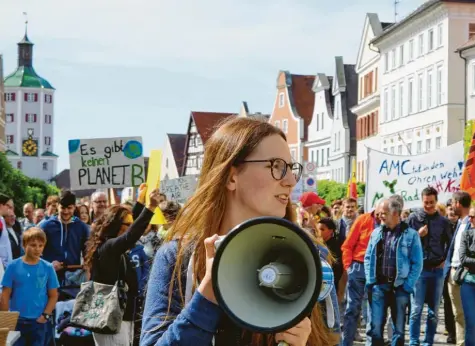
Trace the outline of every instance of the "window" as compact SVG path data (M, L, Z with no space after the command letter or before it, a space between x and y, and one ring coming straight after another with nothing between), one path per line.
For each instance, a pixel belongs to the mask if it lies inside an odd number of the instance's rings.
M203 164L203 156L199 156L197 161L198 169L201 169Z
M166 158L165 165L166 168L170 167L169 166L169 160L170 159Z
M428 33L428 52L433 51L434 47L434 30L432 29L430 29Z
M285 96L283 92L282 91L279 95L279 108L280 108L284 107L285 103L285 99L284 98Z
M404 84L405 83L401 82L399 84L399 117L403 117L403 113L404 107L403 102L404 104Z
M386 148L384 148L383 151L386 152L389 150Z
M320 157L319 153L320 154L319 150L317 150L316 155L316 163L318 168L320 164Z
M472 39L475 35L475 23L470 23L469 26L469 39Z
M325 155L324 157L325 152L324 149L321 149L321 165L324 166L326 161L325 160ZM328 161L328 158L327 159Z
M38 94L36 93L25 93L24 96L24 101L27 102L37 102L38 100Z
M394 48L391 52L391 65L392 69L395 69L396 67L396 53Z
M395 148L393 147L390 148L390 153L393 154L395 153Z
M44 142L46 146L50 146L51 144L51 137L47 136L44 137Z
M384 94L383 107L384 117L384 121L388 121L389 120L388 111L388 96L389 98L388 92L388 88L384 89Z
M37 121L37 115L35 114L27 113L25 116L25 122L30 123L36 123Z
M46 162L45 161L42 165L44 171L47 171L48 169L48 163Z
M411 39L409 42L409 56L408 61L413 61L414 59L414 39Z
M427 106L428 108L432 108L433 106L433 70L431 69L432 70L428 70L427 77Z
M6 114L6 123L13 123L14 121L14 114L12 113L8 114Z
M45 103L51 104L52 102L52 95L50 95L46 94L44 100L45 98Z
M275 127L280 128L280 121L275 121Z
M438 106L442 104L442 66L438 66L437 69L437 91L436 89L437 95L437 104Z
M431 148L431 139L426 139L426 152L430 152Z
M436 137L435 142L435 149L440 149L441 145L441 137Z
M14 144L14 135L6 135L6 144Z
M5 93L4 96L4 101L7 102L14 102L15 100L15 93Z
M412 114L413 112L413 90L414 82L413 78L410 78L408 81L408 97L407 101L408 105L408 114Z
M403 147L402 145L398 145L398 155L402 155Z
M389 58L388 53L385 53L384 56L384 71L385 73L388 72L389 68Z
M399 66L403 66L404 64L404 45L401 45L399 49Z
M438 25L437 30L438 31L437 38L437 46L440 47L442 46L443 42L443 25L442 23Z
M420 154L422 151L422 141L417 141L417 154Z
M363 98L364 98L372 94L373 92L373 71L371 71L364 76L364 89Z
M282 129L285 134L289 133L288 132L288 120L286 119L284 119L282 123Z
M21 170L22 168L22 163L23 162L19 161L17 163L17 169Z
M46 114L45 117L45 124L51 124L52 122L52 116L48 114Z
M424 35L422 34L420 34L418 38L418 46L419 44L418 56L421 57L424 53Z
M196 147L196 138L195 136L191 136L190 138L190 142L189 146L192 147Z
M335 104L335 108L334 113L335 111L335 119L337 120L339 119L340 107L340 103L338 99Z
M316 130L319 131L320 129L320 123L319 125L320 121L320 115L318 114L316 114Z
M323 131L324 127L324 119L325 113L322 113L321 116L321 122L320 126L321 124L321 128Z
M327 149L327 154L326 159L327 157L326 163L327 167L329 164L330 150L329 146Z
M408 154L412 155L412 144L410 143L408 143L406 147L407 147L408 153Z
M334 137L333 146L333 150L335 153L337 146L337 135L335 132Z
M418 111L422 111L423 107L423 74L419 74L418 77Z
M394 84L391 88L391 120L395 119L396 115L396 87Z

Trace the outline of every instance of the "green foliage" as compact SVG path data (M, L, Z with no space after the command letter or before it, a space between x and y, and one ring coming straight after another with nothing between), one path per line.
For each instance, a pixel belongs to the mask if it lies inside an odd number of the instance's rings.
M330 205L333 201L345 198L347 194L348 185L329 180L322 180L318 181L318 185L317 190L318 195L326 201L327 205ZM365 190L365 183L357 183L357 187L358 197L364 196Z
M39 179L26 177L19 169L14 169L8 161L4 153L0 153L0 191L12 197L15 205L15 213L18 215L22 215L22 208L25 203L31 202L40 208L45 205L47 197L51 195L59 194L59 190L55 187Z

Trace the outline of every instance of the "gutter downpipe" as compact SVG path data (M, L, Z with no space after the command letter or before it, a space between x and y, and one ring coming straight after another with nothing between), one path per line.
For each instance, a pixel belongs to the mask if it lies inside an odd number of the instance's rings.
M467 70L468 72L467 64L467 60L466 58L462 56L462 51L459 51L459 57L464 60L464 105L464 130L467 125L467 116L468 118L467 105L468 100L467 93Z

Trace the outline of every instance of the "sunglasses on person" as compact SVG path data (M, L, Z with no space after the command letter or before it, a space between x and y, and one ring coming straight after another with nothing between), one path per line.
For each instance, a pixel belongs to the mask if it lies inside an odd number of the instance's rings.
M266 160L244 160L239 163L270 163L270 168L271 174L274 179L278 181L283 180L287 173L287 169L291 168L290 169L297 183L300 179L302 174L303 168L301 164L296 162L288 163L284 160L279 158L274 158Z

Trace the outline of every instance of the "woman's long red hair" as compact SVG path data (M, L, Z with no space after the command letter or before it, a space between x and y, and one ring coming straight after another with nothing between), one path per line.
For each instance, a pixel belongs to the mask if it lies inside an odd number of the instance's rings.
M189 249L194 247L194 277L200 280L205 276L205 261L206 257L204 243L205 239L219 232L226 208L225 197L226 186L231 169L235 163L247 158L263 139L269 136L277 135L286 140L284 133L280 130L267 122L249 118L233 117L223 123L206 143L204 159L197 189L195 193L180 211L174 224L173 231L169 233L168 240L178 239L178 250L177 259L169 289L169 312L170 310L172 293L174 289L174 283L176 279L180 290L178 291L183 292L183 284L181 280L184 262ZM323 320L322 313L317 303L311 315L312 330L308 341L308 345L330 345L329 337L330 333ZM274 336L254 333L251 337L251 346L274 345ZM290 200L286 212L285 218L293 222L297 221ZM184 305L185 300L182 294L182 304ZM166 317L172 319L175 315Z

